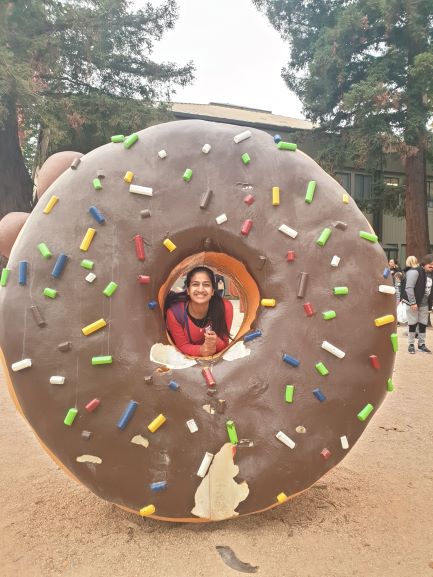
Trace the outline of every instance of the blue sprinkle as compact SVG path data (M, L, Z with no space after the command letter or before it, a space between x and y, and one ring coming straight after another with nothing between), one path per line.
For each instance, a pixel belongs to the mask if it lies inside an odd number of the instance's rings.
M89 209L89 212L92 216L97 222L98 224L102 224L105 222L105 218L101 213L95 206L91 206Z
M390 269L387 267L386 266L383 272L383 276L384 278L388 278L388 277L390 273Z
M134 401L130 401L128 405L123 414L118 422L117 427L122 430L124 430L126 426L132 417L138 405L138 403Z
M274 141L277 145L281 140L281 136L279 134L275 134L274 137Z
M180 387L180 385L175 381L173 380L169 382L168 386L170 389L175 391L179 389Z
M61 253L58 257L51 273L51 275L55 278L59 278L66 264L68 257L63 253Z
M245 341L243 342L248 342L258 337L262 336L262 331L260 330L255 330L245 335L243 340Z
M151 301L147 304L148 308L152 310L156 309L157 305L157 301L153 300Z
M20 261L19 264L19 284L22 285L26 285L27 279L28 261Z
M284 361L294 367L295 367L299 366L300 362L299 360L287 354L283 354L282 358L283 360Z
M158 491L165 490L167 487L167 482L165 481L161 481L159 482L155 482L150 484L150 489L153 491Z
M317 388L313 390L313 392L314 396L320 401L322 402L326 400L326 397L320 389L321 388Z

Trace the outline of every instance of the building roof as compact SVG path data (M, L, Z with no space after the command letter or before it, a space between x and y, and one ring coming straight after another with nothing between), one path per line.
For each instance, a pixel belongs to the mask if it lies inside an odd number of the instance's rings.
M225 122L265 129L273 129L290 131L299 130L312 130L313 124L306 120L298 119L279 115L275 115L270 111L254 109L227 104L213 103L205 104L183 103L172 103L172 110L177 118L194 118L219 122Z

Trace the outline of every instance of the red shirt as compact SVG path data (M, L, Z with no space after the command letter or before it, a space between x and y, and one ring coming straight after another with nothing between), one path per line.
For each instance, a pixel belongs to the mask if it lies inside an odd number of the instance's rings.
M190 341L186 325L183 327L177 320L171 308L167 310L166 319L167 328L173 340L175 345L181 352L190 356L200 356L200 349L205 340L204 335L205 329L199 327L192 322L190 318L186 314L186 319L191 337L195 344ZM233 318L233 307L231 302L223 299L225 310L225 319L229 332L230 330ZM227 347L229 343L229 337L221 338L217 335L216 348L216 354Z

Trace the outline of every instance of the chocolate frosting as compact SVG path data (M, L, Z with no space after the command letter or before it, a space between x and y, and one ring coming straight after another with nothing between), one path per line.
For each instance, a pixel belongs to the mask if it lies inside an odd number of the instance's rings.
M239 470L236 482L246 481L250 492L236 510L241 515L272 507L280 493L290 496L308 488L346 455L339 438L345 435L352 448L387 394L387 382L392 373L394 354L389 336L395 331L395 322L376 327L374 319L395 313L395 296L377 291L380 284L393 285L382 276L387 261L380 245L360 237L360 231L373 232L352 199L343 203L344 189L301 151L279 150L269 134L251 128L251 137L237 144L232 139L246 128L202 121L188 120L154 126L138 133L139 139L129 150L120 143L110 143L85 155L76 167L67 169L49 188L31 214L12 251L8 266L11 271L6 287L0 288L0 343L20 408L40 439L73 475L100 497L135 511L154 503L158 518L192 520L195 493L202 479L196 474L206 451L215 455L228 440L226 421L233 420L239 438L253 443L239 442L234 461ZM259 307L253 329L261 329L262 335L246 343L250 356L230 362L220 358L184 369L161 372L148 356L153 343L168 343L160 307L150 308L147 303L157 300L159 289L178 262L211 246L243 262L259 287L261 298L276 299L276 307ZM124 174L133 171L133 184L153 188L153 197L130 193ZM210 366L216 383L216 395L208 397L202 366ZM123 430L116 425L132 399L138 406ZM145 241L145 261L137 260L133 239L138 233ZM63 252L69 257L58 279L51 275L56 259ZM82 328L102 318L108 326L84 337ZM83 258L94 261L94 283L85 281L88 271L79 265ZM86 253L79 246L89 226L97 231ZM29 261L26 285L18 284L19 261ZM32 367L12 373L10 365L25 358L32 359ZM346 353L340 359L320 347L326 340ZM152 434L146 427L162 412L167 421ZM202 405L216 405L224 398L226 412L207 413ZM112 364L93 366L91 358L112 354ZM297 444L292 450L275 437L281 430ZM304 201L309 181L317 181L313 202ZM375 411L363 422L356 416L370 402ZM71 427L63 423L69 408L79 409ZM48 215L42 212L53 193L60 199ZM94 205L106 220L98 225L88 210ZM53 256L44 260L36 245L45 242ZM323 247L316 242L326 226L332 233ZM272 187L280 186L280 205L272 206ZM283 223L299 233L294 239L278 230ZM110 298L102 292L112 280L119 286ZM295 386L293 402L285 402L286 384ZM149 440L148 448L130 442L138 434ZM152 493L150 483L167 481L166 489ZM76 462L81 455L97 456L102 462ZM309 274L301 298L298 294L301 274ZM54 300L42 295L46 286L59 292ZM96 397L101 404L91 413L84 406ZM65 375L65 384L50 384L51 375ZM349 294L334 296L333 287L348 286ZM36 322L30 307L36 305L45 322ZM199 430L192 435L185 423L194 418ZM323 377L314 366L322 361L330 373ZM254 223L247 236L240 233L246 219ZM283 361L284 353L301 362L296 367ZM335 310L336 318L324 321L321 312ZM171 253L162 243L167 237L177 246ZM321 403L312 392L318 387L326 397ZM214 218L225 212L228 220L219 226ZM139 284L137 275L150 275L149 284ZM377 355L381 368L373 368L369 356ZM95 190L92 181L100 174L101 190ZM341 258L338 268L330 265L334 254ZM190 182L182 179L187 168L193 170ZM310 303L315 314L307 316L304 305ZM181 386L175 391L167 385L172 379ZM243 201L248 193L256 199L251 205ZM295 260L288 262L287 251L295 251ZM213 190L202 209L203 194ZM208 154L201 151L207 142L212 148ZM251 160L245 165L241 157L246 152ZM164 148L166 158L157 155Z

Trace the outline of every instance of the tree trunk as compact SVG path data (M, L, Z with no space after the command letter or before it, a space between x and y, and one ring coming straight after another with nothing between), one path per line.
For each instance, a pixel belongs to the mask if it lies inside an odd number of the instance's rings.
M16 102L11 98L7 96L3 98L1 103L5 106L6 110L3 123L0 128L0 220L6 213L18 211L30 212L32 207L32 182L25 165L20 146L18 135L18 126L16 108Z
M430 252L426 190L426 172L425 151L423 146L421 145L415 154L409 154L406 158L405 162L406 182L406 196L405 200L406 220L406 256L413 255L420 259L426 254Z

